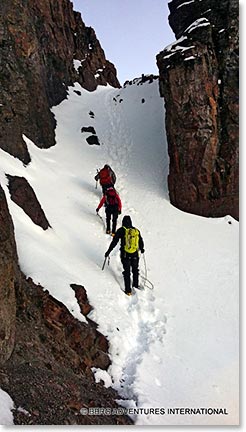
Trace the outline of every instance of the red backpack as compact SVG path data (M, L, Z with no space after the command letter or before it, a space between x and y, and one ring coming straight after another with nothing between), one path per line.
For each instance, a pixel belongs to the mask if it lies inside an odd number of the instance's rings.
M103 186L104 185L112 183L112 181L109 170L108 168L103 168L100 172L100 182Z
M117 205L118 205L117 193L116 193L115 189L111 188L110 188L106 190L106 202L107 204L112 206Z

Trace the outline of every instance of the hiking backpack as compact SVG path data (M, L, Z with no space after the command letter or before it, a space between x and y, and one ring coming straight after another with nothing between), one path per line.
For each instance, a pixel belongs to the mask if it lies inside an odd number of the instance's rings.
M139 250L139 230L135 228L125 228L124 226L125 232L125 238L124 251L128 253L133 253Z
M106 190L106 203L109 205L113 206L118 205L118 201L117 196L115 189L111 188Z
M104 184L108 184L112 183L110 172L108 168L104 168L100 171L99 175L100 179L100 183L104 185Z

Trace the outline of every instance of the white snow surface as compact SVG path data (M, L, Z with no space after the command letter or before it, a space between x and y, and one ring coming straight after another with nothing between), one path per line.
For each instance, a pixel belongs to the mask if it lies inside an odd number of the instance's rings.
M163 52L163 58L167 59L174 55L178 52L184 53L184 52L196 47L193 45L186 47L179 44L188 39L186 36L183 36L177 40L173 43L166 47L164 51Z
M74 59L73 61L74 69L78 72L79 67L81 67L81 61L79 60Z
M182 7L187 5L191 3L194 3L194 0L191 0L191 1L183 3L178 6L177 5L177 9L182 8Z
M184 61L194 60L196 58L194 56L190 56L186 58L185 57Z
M14 223L20 266L25 273L65 304L74 316L82 321L87 321L81 314L70 283L76 283L85 286L93 310L89 316L99 324L98 328L109 340L112 365L105 371L94 369L95 377L118 391L120 404L129 407L147 408L147 412L133 417L137 425L230 425L238 423L238 303L239 223L229 216L215 219L200 217L182 212L171 205L168 198L167 179L169 162L164 127L164 104L158 93L158 81L151 84L134 85L119 89L100 87L94 92L88 92L77 84L69 89L69 98L53 109L57 122L55 146L49 149L39 149L25 136L32 162L26 167L17 159L0 150L0 181L5 191ZM123 211L117 222L120 227L123 215L129 214L135 226L139 228L144 240L148 277L154 284L154 290L137 291L132 297L125 296L118 246L111 254L110 264L102 271L103 258L112 238L105 235L105 227L95 211L101 196L100 186L96 190L94 178L97 169L106 163L110 164L117 175L116 187L123 202ZM33 224L29 218L10 198L5 174L24 176L33 187L52 228L45 231ZM212 415L167 414L168 408L223 408L228 414ZM86 139L89 133L81 133L82 126L94 126L101 145L88 145ZM149 414L148 408L165 408L165 415ZM140 275L144 274L144 260L140 257ZM103 208L99 212L105 221ZM90 110L95 114L93 119L89 114ZM81 97L73 91L80 90Z
M11 411L13 408L14 410L14 404L12 400L8 394L0 388L0 425L8 426L12 426L14 424L13 421L13 415Z
M203 17L201 18L200 18L196 20L187 28L186 28L185 32L191 33L193 30L199 27L206 26L210 25L210 21L207 18Z

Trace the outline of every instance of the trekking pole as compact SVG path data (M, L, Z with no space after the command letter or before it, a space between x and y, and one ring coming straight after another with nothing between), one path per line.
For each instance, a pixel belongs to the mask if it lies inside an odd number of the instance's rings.
M108 257L105 257L102 268L103 271L106 263L107 258L108 258L108 266L110 262L110 258L108 255Z
M105 265L107 258L108 257L105 257L102 268L103 271L105 266Z
M97 189L98 181L99 180L96 180L96 184L95 189ZM97 175L99 173L99 169L97 169Z
M146 263L145 254L143 253L144 262L145 270L145 279L147 279L147 267Z
M106 229L105 224L103 217L101 216L97 213L97 215L100 219L101 220L104 227L104 229L105 227Z
M103 219L101 215L100 216L98 212L97 211L97 215L103 222Z

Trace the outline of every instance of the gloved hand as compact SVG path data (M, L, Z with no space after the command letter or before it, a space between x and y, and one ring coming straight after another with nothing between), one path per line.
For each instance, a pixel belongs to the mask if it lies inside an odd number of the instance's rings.
M100 212L99 211L98 207L96 210L96 213Z
M143 248L141 251L142 255L145 251Z
M109 256L109 252L107 251L105 254L105 258L107 258Z
M121 210L119 210L118 213L118 215L121 215Z

